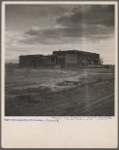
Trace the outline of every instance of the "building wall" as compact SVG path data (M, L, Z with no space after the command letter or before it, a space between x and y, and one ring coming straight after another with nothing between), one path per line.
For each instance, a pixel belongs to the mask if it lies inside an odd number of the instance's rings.
M72 66L70 67L77 66L77 54L65 54L65 63L66 67L69 67Z
M21 67L30 67L34 68L40 66L41 65L42 67L42 64L40 64L40 60L42 59L42 56L20 56L19 61L20 68Z
M66 67L65 64L65 57L63 57L59 56L58 58L57 56L57 66L61 68L65 68Z
M57 64L57 58L52 56L34 56L30 55L32 56L20 56L19 59L19 63L20 67L33 67L31 68L40 67L44 67L53 66Z
M20 56L19 59L19 66L22 67L30 67L30 62L28 57L26 56Z
M100 62L100 56L99 54L82 51L74 50L70 50L68 51L55 51L54 50L53 55L60 56L64 56L65 58L65 65L66 67L71 66L77 66L81 67L80 66L82 67L90 65L98 65L102 64Z
M82 66L95 65L100 65L100 59L99 54L90 53L88 54L89 53L84 54L86 53L84 53L78 54L78 55L77 59L78 57L77 63L78 61L78 66Z
M82 67L90 65L99 65L101 64L100 59L100 55L98 54L86 52L80 51L57 51L53 52L53 55L43 56L45 55L34 55L20 56L19 59L19 63L20 67L33 67L31 68L40 67L44 67L57 66L61 68L70 67Z

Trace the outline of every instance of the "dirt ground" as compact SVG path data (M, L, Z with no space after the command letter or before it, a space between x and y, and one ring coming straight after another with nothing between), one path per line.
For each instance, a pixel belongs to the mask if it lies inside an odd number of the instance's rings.
M10 67L6 67L5 76L5 115L8 116L113 116L114 114L114 68L81 68L70 70L72 69L46 69L40 68L34 69Z

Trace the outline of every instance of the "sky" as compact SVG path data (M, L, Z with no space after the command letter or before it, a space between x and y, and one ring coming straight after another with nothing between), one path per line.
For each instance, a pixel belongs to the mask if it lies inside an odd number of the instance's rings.
M5 54L6 62L18 62L19 55L45 54L43 55L50 54L55 50L79 50L97 53L99 53L103 60L104 64L115 64L115 45L114 22L114 5L86 5L82 4L70 5L59 5L61 4L55 5L18 5L14 4L10 5L7 4L5 10Z

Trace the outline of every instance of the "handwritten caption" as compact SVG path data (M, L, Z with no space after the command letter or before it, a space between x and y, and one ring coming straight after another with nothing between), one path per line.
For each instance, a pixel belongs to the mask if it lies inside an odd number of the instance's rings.
M46 117L36 118L38 119L34 118L35 119L29 118L5 118L4 121L7 122L60 122L64 120L67 121L71 121L80 120L78 121L85 120L109 120L113 118L110 116L106 117L108 116L101 117L103 116L99 117L98 116L96 117L79 117L75 116L73 117L48 117L44 118Z

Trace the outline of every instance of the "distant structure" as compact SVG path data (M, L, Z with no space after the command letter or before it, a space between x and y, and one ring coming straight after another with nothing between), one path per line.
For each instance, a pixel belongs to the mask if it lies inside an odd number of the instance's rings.
M101 65L101 62L100 55L96 53L92 53L83 51L73 50L68 50L64 51L58 50L60 51L53 51L53 54L51 55L29 55L19 56L19 66L22 67L34 67L32 68L39 67L57 67L61 68L70 67L84 67L97 65Z

